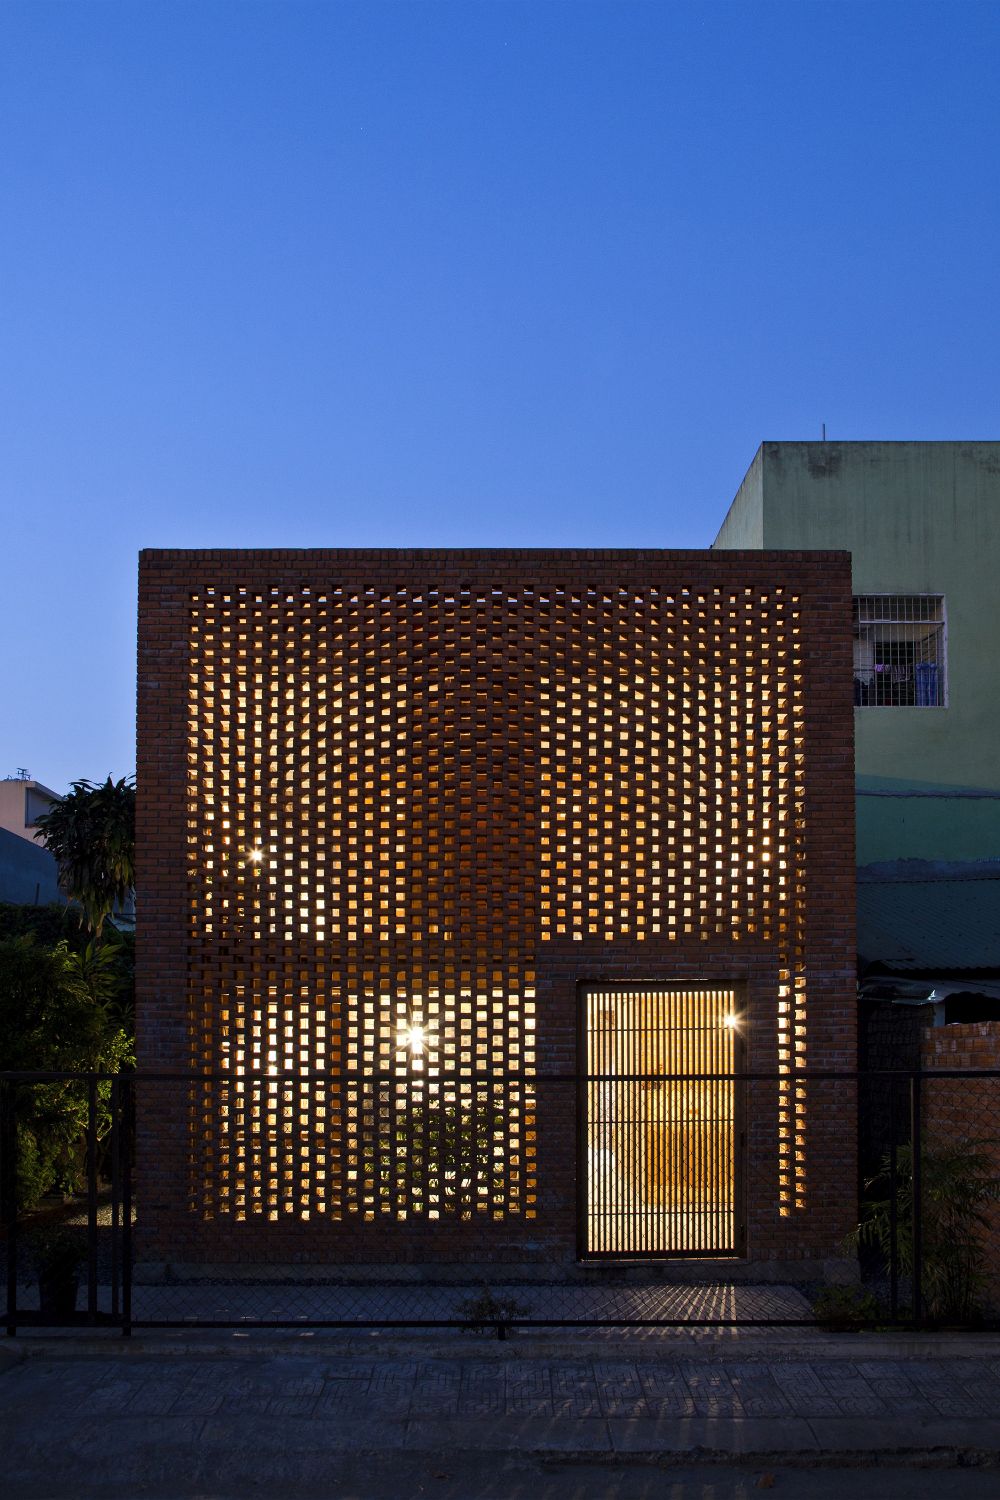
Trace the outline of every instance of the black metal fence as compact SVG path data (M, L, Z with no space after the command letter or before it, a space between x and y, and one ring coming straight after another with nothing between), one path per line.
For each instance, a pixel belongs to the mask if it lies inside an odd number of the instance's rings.
M267 1222L292 1210L280 1197L284 1179L332 1213L335 1193L321 1153L292 1168L282 1100L290 1121L310 1078L272 1071L265 1075L0 1074L0 1236L8 1336L21 1328L314 1327L363 1330L465 1329L505 1336L511 1328L652 1332L664 1328L738 1326L995 1326L1000 1302L1000 1071L542 1074L522 1081L521 1159L508 1161L510 1133L490 1103L491 1078L438 1080L435 1097L402 1119L393 1114L392 1080L356 1079L348 1166L355 1220L414 1221L487 1245L490 1222L533 1215L531 1141L548 1115L575 1122L576 1245L522 1235L526 1255L499 1260L428 1256L410 1267L267 1255ZM221 1193L231 1218L258 1220L253 1259L226 1264L163 1250L163 1233L148 1235L154 1207L135 1194L136 1124L170 1098L197 1102L210 1155L233 1154ZM798 1266L753 1259L763 1226L794 1218L807 1241L820 1218L819 1244L833 1222L842 1228L828 1283L818 1254L808 1283ZM828 1150L831 1138L857 1124L859 1175L843 1202L843 1159Z

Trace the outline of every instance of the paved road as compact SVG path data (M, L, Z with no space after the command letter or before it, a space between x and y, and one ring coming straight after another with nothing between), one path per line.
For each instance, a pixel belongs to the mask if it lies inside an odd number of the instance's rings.
M3 1491L10 1497L171 1496L218 1500L267 1492L278 1496L391 1497L426 1494L449 1500L474 1496L562 1500L591 1494L697 1500L759 1494L762 1474L774 1475L774 1492L820 1500L835 1493L818 1464L857 1465L835 1494L882 1500L932 1494L921 1475L904 1475L910 1486L892 1490L891 1466L922 1461L946 1466L933 1488L934 1497L1000 1496L1000 1468L960 1470L960 1462L1000 1463L1000 1343L971 1341L939 1359L926 1339L908 1355L877 1340L797 1348L722 1341L710 1348L672 1341L626 1353L580 1345L579 1353L554 1355L543 1343L421 1345L337 1347L298 1341L244 1337L215 1346L146 1336L132 1342L19 1340L16 1364L8 1344L0 1368L0 1444ZM750 1464L744 1472L676 1467L706 1458ZM862 1478L873 1462L890 1468Z

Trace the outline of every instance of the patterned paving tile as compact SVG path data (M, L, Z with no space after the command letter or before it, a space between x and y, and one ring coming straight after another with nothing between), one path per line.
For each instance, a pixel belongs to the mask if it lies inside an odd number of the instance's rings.
M421 1363L418 1369L410 1404L410 1415L443 1416L458 1414L462 1372L461 1363Z
M726 1364L727 1374L746 1414L755 1417L775 1417L792 1413L792 1405L780 1389L771 1372L770 1366L760 1363Z
M553 1416L588 1417L598 1417L603 1414L597 1386L591 1369L586 1366L572 1366L562 1365L552 1369L551 1375Z
M705 1416L745 1416L741 1400L725 1369L713 1366L685 1364L681 1368L695 1404L697 1414Z
M503 1367L495 1365L465 1365L462 1370L459 1398L459 1412L469 1415L502 1415L506 1413L506 1383Z
M889 1413L889 1408L875 1393L869 1384L848 1365L841 1368L827 1364L818 1369L821 1382L828 1395L834 1400L841 1415L866 1416Z
M808 1417L836 1416L841 1414L836 1401L827 1391L817 1371L812 1365L800 1362L776 1362L770 1369L776 1385L796 1413Z
M386 1415L406 1415L409 1411L417 1380L419 1367L415 1362L387 1362L374 1365L368 1384L368 1393L373 1411ZM323 1402L331 1409L340 1392L328 1387L324 1392ZM350 1400L354 1402L357 1393L353 1388L350 1393Z
M550 1371L546 1366L536 1367L521 1364L505 1366L506 1410L510 1415L552 1415L552 1383Z
M136 1386L133 1381L119 1378L109 1378L97 1384L83 1394L77 1406L77 1414L84 1415L119 1414L126 1409L136 1393Z
M593 1368L595 1381L598 1387L603 1410L607 1416L639 1417L652 1415L641 1380L635 1365L630 1363L595 1361Z
M642 1364L637 1367L651 1415L662 1417L688 1417L696 1415L695 1401L680 1370L674 1364Z

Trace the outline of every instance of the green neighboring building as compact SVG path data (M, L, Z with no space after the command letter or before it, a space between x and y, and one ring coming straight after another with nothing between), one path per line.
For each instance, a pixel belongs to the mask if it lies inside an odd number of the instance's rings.
M713 545L725 549L845 549L853 553L855 714L858 865L900 860L975 861L1000 858L1000 442L823 442L764 442L756 454Z

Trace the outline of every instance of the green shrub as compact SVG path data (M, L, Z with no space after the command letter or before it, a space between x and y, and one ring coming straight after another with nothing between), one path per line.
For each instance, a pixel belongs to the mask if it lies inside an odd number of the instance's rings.
M22 1121L18 1121L16 1135L17 1180L16 1185L16 1204L19 1211L33 1207L54 1188L57 1174L53 1153L41 1147L34 1130Z
M980 1315L987 1282L985 1234L992 1228L987 1206L1000 1200L1000 1178L997 1174L996 1141L963 1139L945 1144L930 1143L921 1154L921 1289L926 1311L934 1319L969 1323ZM865 1184L870 1195L855 1237L856 1243L876 1248L888 1268L891 1255L891 1166L889 1156L884 1157L879 1173ZM914 1219L913 1161L910 1146L902 1146L896 1154L896 1241L899 1273L912 1278L914 1267L913 1223Z

